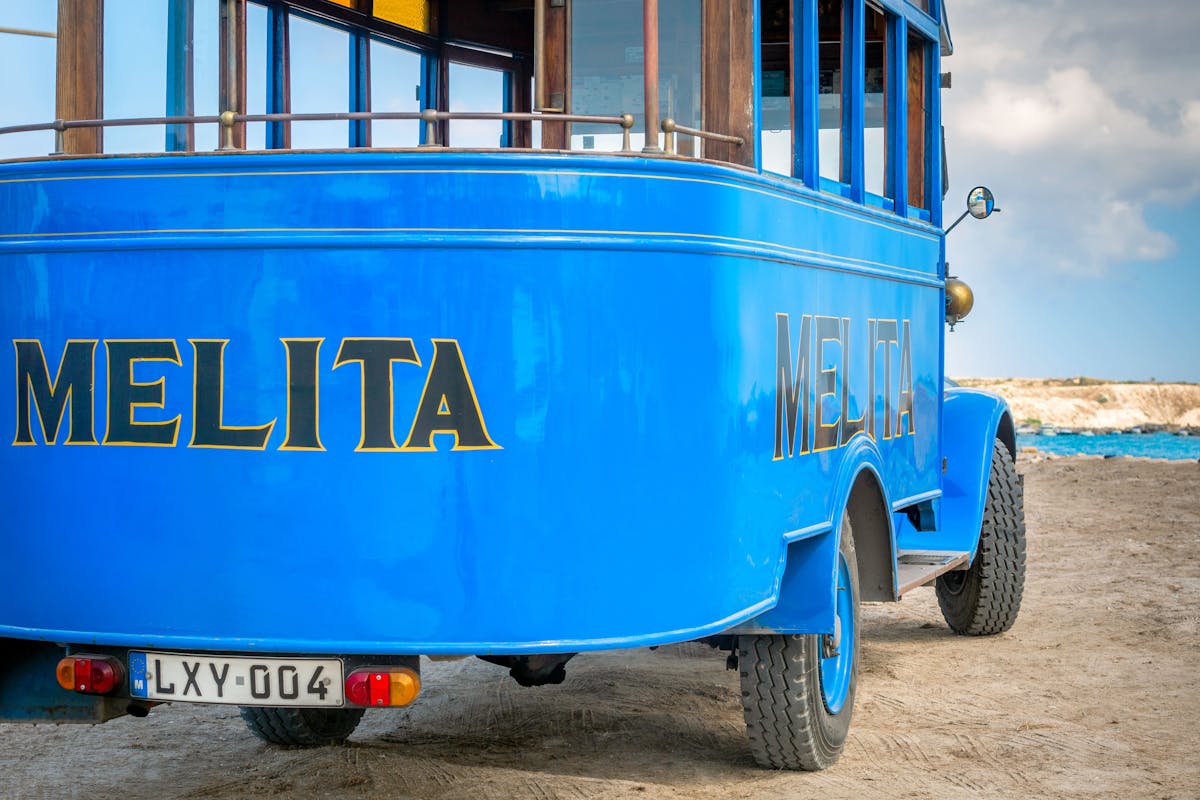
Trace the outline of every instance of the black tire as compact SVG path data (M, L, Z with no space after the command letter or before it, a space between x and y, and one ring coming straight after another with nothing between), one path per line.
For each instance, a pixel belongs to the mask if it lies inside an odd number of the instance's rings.
M836 713L831 713L824 697L821 666L823 643L821 634L738 636L738 652L744 713L751 750L758 764L766 768L815 771L829 767L840 757L849 731L857 679L860 640L859 581L852 535L848 523L843 523L840 550L848 569L853 619L849 683L844 699Z
M1026 549L1022 486L1011 455L1003 443L998 440L994 443L989 481L978 550L975 560L967 571L948 572L937 579L935 589L941 611L950 628L959 635L993 635L1007 630L1015 623L1021 604L1024 582Z
M240 707L241 715L250 731L259 738L272 744L288 746L321 746L341 743L355 730L364 713L364 709L277 708L266 707Z

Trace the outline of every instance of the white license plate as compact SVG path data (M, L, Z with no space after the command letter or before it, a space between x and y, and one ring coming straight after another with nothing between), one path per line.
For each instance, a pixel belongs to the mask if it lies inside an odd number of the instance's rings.
M146 652L129 653L130 690L132 696L153 700L233 704L247 706L339 707L344 704L343 665L339 659L277 658Z

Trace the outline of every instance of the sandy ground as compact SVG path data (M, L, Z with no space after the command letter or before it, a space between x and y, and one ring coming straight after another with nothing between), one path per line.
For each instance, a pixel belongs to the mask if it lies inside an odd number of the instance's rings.
M285 797L374 798L771 798L1040 797L1197 798L1200 790L1200 464L1128 460L1058 459L1025 463L1029 535L1028 583L1021 617L1009 634L971 640L948 633L928 587L912 593L901 604L866 607L863 670L850 738L841 763L821 774L779 773L755 769L744 737L736 674L725 670L721 654L694 644L580 657L570 664L565 685L522 690L501 669L473 660L427 665L424 696L410 709L369 712L348 746L310 750L275 749L248 735L235 709L180 706L156 708L146 720L123 718L98 727L0 725L0 797L242 798Z

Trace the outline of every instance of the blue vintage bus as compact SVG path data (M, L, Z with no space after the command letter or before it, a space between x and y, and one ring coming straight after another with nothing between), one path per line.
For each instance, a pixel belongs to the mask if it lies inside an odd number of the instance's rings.
M368 707L407 705L419 696L421 656L480 656L529 686L557 682L576 653L705 639L739 671L751 753L765 767L820 770L836 761L847 737L860 667L860 603L891 601L932 582L948 625L959 634L996 634L1014 624L1024 581L1024 523L1012 417L1002 399L945 382L945 329L969 310L970 290L946 274L939 88L950 42L942 0L165 0L162 113L135 119L105 114L104 0L58 0L58 120L0 129L4 135L41 131L48 154L0 162L0 410L5 516L0 542L0 719L96 722L170 701L237 704L254 734L281 745L343 741ZM297 84L298 66L318 58L313 42L335 43L337 107L315 109ZM159 132L160 152L106 152L105 142L136 125ZM214 97L200 96L198 63L215 65ZM970 213L987 216L991 194L972 192ZM337 142L312 140L317 124Z

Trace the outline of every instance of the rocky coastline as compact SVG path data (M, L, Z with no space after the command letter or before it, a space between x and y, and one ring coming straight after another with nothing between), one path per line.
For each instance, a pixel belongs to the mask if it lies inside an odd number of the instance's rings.
M1019 424L1016 432L1021 435L1066 436L1074 435L1085 436L1124 434L1131 435L1166 433L1182 436L1200 436L1200 426L1181 426L1151 423L1124 428L1091 428L1085 427L1077 428L1044 424L1031 425L1027 424Z
M1200 436L1200 383L1121 382L1083 377L1062 379L994 378L963 378L955 381L958 385L992 391L1006 398L1021 434L1049 436L1055 435L1070 436L1169 434L1184 436Z

